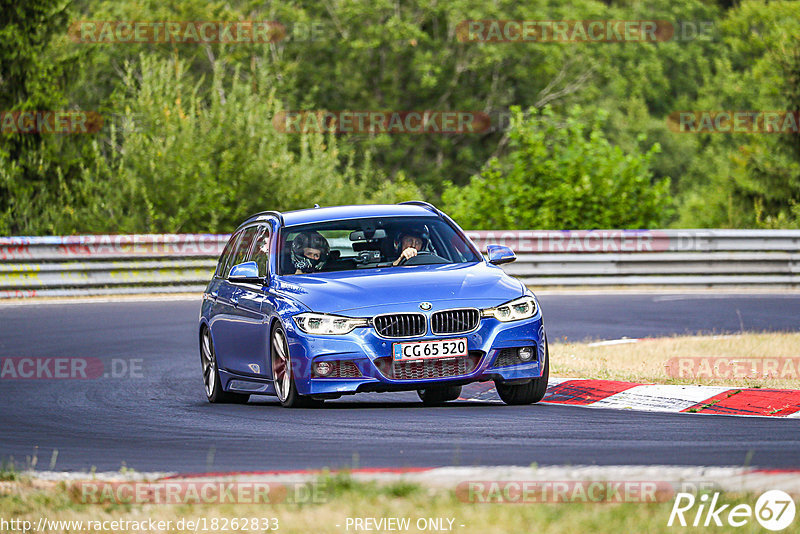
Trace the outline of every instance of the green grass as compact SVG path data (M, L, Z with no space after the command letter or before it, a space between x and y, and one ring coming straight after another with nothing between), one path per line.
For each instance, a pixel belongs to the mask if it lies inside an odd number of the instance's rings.
M13 463L4 460L0 466L0 481L15 481L19 480L21 475L16 469Z
M598 346L585 342L577 343L564 340L551 340L550 348L551 366L551 376L628 381L642 383L715 385L750 388L800 389L800 372L794 363L798 357L797 348L800 344L800 333L781 333L757 332L727 335L691 336L675 336L641 340L632 343ZM767 359L777 364L779 371L764 372L764 368L751 368L751 364L743 365L739 376L708 376L708 372L696 376L690 373L685 376L674 371L680 370L679 359L692 358L706 358L715 369L720 369L720 360L749 362ZM792 360L787 368L785 360Z
M698 528L666 527L673 502L643 504L639 503L501 504L479 504L461 501L453 489L435 489L404 481L383 484L375 482L359 482L345 473L323 474L316 482L324 491L325 498L317 502L302 504L214 504L200 505L108 504L96 505L77 502L74 491L65 483L37 483L31 480L17 480L0 486L0 517L37 521L42 515L51 520L163 520L210 518L278 518L280 533L338 533L355 532L345 528L348 517L410 518L412 527L407 532L419 532L414 525L419 518L453 518L454 533L496 534L538 532L648 533L669 532L727 532L730 528ZM755 505L756 495L724 494L721 498L722 503ZM735 530L742 533L759 532L754 519L749 525ZM237 532L254 532L258 530L237 529Z

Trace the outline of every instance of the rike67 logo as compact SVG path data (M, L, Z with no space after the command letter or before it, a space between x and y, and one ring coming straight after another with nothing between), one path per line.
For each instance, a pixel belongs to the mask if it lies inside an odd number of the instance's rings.
M746 525L754 518L764 528L771 531L780 531L785 529L793 523L796 512L795 504L791 496L782 490L771 490L762 494L757 500L754 508L747 504L738 504L734 506L719 503L720 493L708 494L703 494L698 497L690 493L677 493L667 525L671 528L673 525L703 527L715 526L720 527L724 526L739 527Z

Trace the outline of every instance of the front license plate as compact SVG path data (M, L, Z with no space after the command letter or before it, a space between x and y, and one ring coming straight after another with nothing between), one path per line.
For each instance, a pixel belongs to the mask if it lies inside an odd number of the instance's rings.
M393 357L394 361L400 361L439 358L450 358L464 356L468 355L467 344L467 338L462 338L458 339L454 339L401 343L393 343Z

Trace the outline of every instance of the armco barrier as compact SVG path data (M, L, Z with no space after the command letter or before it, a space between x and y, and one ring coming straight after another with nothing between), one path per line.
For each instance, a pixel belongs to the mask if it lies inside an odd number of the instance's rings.
M533 231L469 231L468 235L482 251L488 243L506 244L517 252L518 260L503 267L530 286L686 285L697 286L750 285L788 287L800 285L800 230L625 230ZM45 237L0 237L0 298L128 293L200 292L210 278L228 235L202 234L120 235Z
M488 243L506 244L517 252L518 260L505 270L530 286L675 285L708 286L726 285L791 286L800 285L800 230L601 230L579 231L468 231L469 236L483 250Z
M47 237L20 237L0 238L0 298L17 298L39 296L54 296L137 293L199 292L206 286L216 265L216 261L229 236L209 234L169 234L165 235L114 235Z

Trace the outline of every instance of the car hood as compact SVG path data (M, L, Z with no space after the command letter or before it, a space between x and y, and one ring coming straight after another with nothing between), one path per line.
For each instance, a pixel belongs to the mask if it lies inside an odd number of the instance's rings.
M498 267L484 263L410 266L277 277L275 289L286 296L298 301L314 312L329 313L349 313L354 316L367 316L387 311L387 307L397 311L419 310L419 302L430 302L435 310L455 306L487 307L497 305L522 295L525 290L522 283L506 274Z

